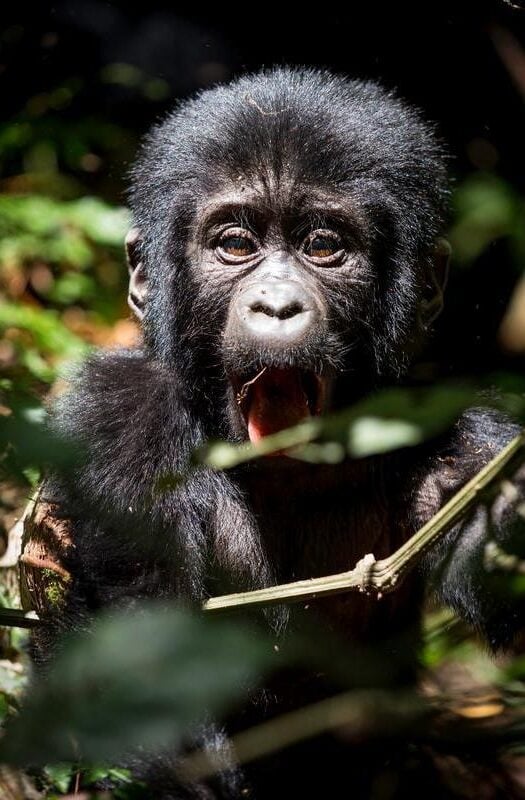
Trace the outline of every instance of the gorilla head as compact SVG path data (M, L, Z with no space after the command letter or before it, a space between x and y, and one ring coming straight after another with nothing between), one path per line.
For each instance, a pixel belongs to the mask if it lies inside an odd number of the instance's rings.
M130 304L144 320L146 343L155 356L184 375L209 422L207 434L256 439L324 410L346 404L385 379L400 375L421 339L423 330L440 308L444 256L438 244L446 189L442 152L432 132L415 111L378 86L310 70L275 69L207 91L183 105L150 133L134 170L131 197L134 225L128 244L131 273Z

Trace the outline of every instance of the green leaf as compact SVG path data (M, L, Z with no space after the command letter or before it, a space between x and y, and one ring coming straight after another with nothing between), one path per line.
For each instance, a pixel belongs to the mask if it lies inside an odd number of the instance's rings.
M9 710L9 704L7 699L3 693L0 693L0 723L3 723L8 714Z
M465 180L458 188L454 196L455 215L456 219L449 236L455 261L462 265L468 266L486 250L496 239L507 237L514 239L519 246L523 248L523 201L506 182L494 175L478 173Z
M337 463L347 455L357 458L386 452L400 448L413 446L446 430L470 404L477 400L473 388L451 385L422 390L393 388L368 397L352 407L324 417L309 418L292 428L267 436L256 444L244 443L237 445L224 442L211 443L196 453L196 459L216 469L226 469L258 457L285 450L296 458L317 462Z
M423 428L414 423L399 419L390 420L377 417L362 417L353 423L349 431L348 450L354 457L362 457L380 453L404 447L413 446L421 442L424 438Z
M130 224L130 216L128 210L122 207L112 207L97 198L89 197L70 204L69 218L72 223L76 223L91 240L97 243L122 248L124 247L124 239Z
M0 307L0 332L9 328L18 328L29 332L32 336L36 345L43 351L72 359L76 359L86 354L89 350L88 346L62 323L55 311L35 308L11 303L2 303Z
M109 779L116 783L124 784L128 784L132 783L133 779L130 771L123 768L111 767L104 764L98 764L94 765L82 766L82 785L87 786Z
M60 437L46 426L46 413L43 407L31 398L17 396L9 398L11 413L6 416L0 416L0 475L5 475L10 479L17 479L21 482L33 484L39 476L39 471L45 467L54 466L64 468L72 468L81 454L80 448L73 443Z
M90 197L64 202L40 195L4 195L0 200L0 232L13 234L25 231L39 237L47 237L55 241L74 232L84 234L94 242L123 248L123 242L129 223L129 211L123 207L113 207L98 198Z
M67 792L69 788L76 769L72 764L64 763L58 763L51 765L45 765L43 772L51 787L58 790L63 793Z
M91 761L106 761L135 747L175 747L209 715L219 715L228 709L276 658L271 643L253 631L218 618L205 618L158 604L148 604L134 610L133 614L106 615L97 621L88 635L78 635L61 651L46 682L35 684L19 717L14 720L1 744L0 759L14 764L29 763L39 764L77 759L78 754Z
M46 296L53 302L64 305L69 305L80 301L85 302L90 300L95 294L97 290L95 281L92 277L83 273L73 272L68 272L56 279Z

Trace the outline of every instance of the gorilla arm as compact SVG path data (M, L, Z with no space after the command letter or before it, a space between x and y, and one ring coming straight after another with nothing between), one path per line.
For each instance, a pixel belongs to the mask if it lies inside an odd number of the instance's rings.
M525 466L521 466L510 480L501 482L496 495L476 505L461 522L454 526L423 559L422 567L439 599L452 608L486 639L492 649L512 647L525 623L525 602L515 582L516 572L501 570L491 559L491 543L502 551L522 559L525 555L525 518L522 511L525 498ZM469 409L460 419L449 436L428 459L421 472L425 477L418 479L414 510L416 528L425 523L443 504L484 466L520 432L520 427L497 412L485 409Z

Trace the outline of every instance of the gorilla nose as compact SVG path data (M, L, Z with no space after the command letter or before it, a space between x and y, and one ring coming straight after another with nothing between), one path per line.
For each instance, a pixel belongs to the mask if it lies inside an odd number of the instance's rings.
M238 308L241 322L247 333L257 338L268 336L290 341L300 338L311 326L317 315L316 310L311 298L299 283L295 281L275 281L253 284L243 292Z

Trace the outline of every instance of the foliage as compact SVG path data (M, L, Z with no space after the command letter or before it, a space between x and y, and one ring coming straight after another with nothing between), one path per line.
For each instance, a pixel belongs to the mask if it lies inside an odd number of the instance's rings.
M227 469L261 456L284 450L291 452L294 457L317 463L339 463L347 456L358 458L416 445L443 432L456 421L461 412L473 405L501 408L519 418L525 414L525 398L516 392L517 387L524 388L519 379L510 385L514 390L494 396L483 395L478 387L471 385L444 384L424 389L387 389L370 396L351 407L340 412L320 418L311 418L294 427L268 436L256 444L233 445L225 442L211 443L197 454L198 459L217 469Z
M0 503L8 513L19 512L45 464L67 463L75 455L45 429L44 400L67 364L80 360L92 345L128 343L115 335L132 335L124 301L126 279L122 242L128 223L128 212L114 201L121 189L113 184L112 174L120 176L135 147L136 133L74 108L85 87L73 74L46 91L26 99L17 116L0 124L0 168L4 193L0 198ZM13 717L1 746L4 757L15 764L41 765L40 784L49 799L110 780L115 800L139 796L141 788L126 771L112 766L108 760L140 745L182 744L194 731L205 714L225 715L260 676L280 666L306 663L330 675L341 688L358 678L380 679L392 665L379 649L373 654L349 653L332 646L320 630L278 654L268 637L231 621L203 619L179 608L135 605L131 614L101 617L90 634L74 637L64 649L53 675L34 684L20 713L20 701L27 682L23 633L0 634L0 721ZM296 457L315 462L337 463L347 455L358 457L414 445L443 431L471 401L495 404L489 396L480 401L476 386L467 379L462 385L447 383L417 392L399 389L384 391L330 418L309 421L268 438L255 447L214 443L196 457L196 469L202 459L215 468L227 468L270 451L293 448ZM524 200L517 191L495 173L475 172L458 183L450 236L458 268L472 268L496 241L506 241L515 266L522 270L525 256ZM428 682L442 670L465 669L473 683L497 685L506 703L524 714L524 660L505 658L494 664L469 631L449 613L434 609L425 619L425 641L419 656ZM127 64L110 64L92 80L127 88L151 102L166 95L166 83ZM523 418L523 379L489 375L482 386L498 385L505 393L499 404ZM12 605L12 596L0 593L0 604ZM1 487L21 486L15 498ZM162 492L181 476L167 476Z
M116 800L138 800L144 796L141 783L132 779L131 774L128 770L101 764L91 765L86 763L67 762L47 765L42 770L41 782L49 800L68 794L70 790L75 793L77 789L87 790L95 788L103 782L109 782L112 787L112 797Z
M525 228L523 224L525 209L524 199L505 181L493 174L480 172L469 176L458 188L454 195L455 219L450 231L449 236L454 255L455 263L464 267L471 266L497 239L507 239L510 243L516 265L522 270L525 257Z
M44 764L49 760L74 761L80 751L85 758L96 761L118 756L135 747L151 748L180 746L182 740L195 731L204 716L219 715L250 687L276 657L271 644L251 630L229 622L194 616L182 610L152 604L118 615L100 617L88 634L77 636L61 654L47 680L35 685L19 717L13 722L0 750L0 758L16 764Z

